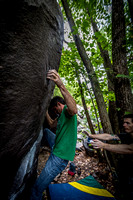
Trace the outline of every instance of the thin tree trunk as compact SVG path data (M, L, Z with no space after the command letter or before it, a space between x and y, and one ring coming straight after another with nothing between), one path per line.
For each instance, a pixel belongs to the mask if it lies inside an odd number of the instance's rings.
M78 81L80 90L82 102L85 112L85 113L89 127L92 134L95 134L95 131L90 117L87 107L84 96L84 94L81 82L77 71L76 70L76 74Z
M109 91L113 91L114 93L114 76L112 68L112 66L109 56L108 51L103 49L100 42L97 41L98 46L100 50L101 54L102 59L103 58L105 71L106 71L108 82L108 89ZM119 126L117 112L116 106L116 102L114 101L109 101L109 116L112 127L114 133L117 134L119 133ZM94 33L99 32L99 30L96 23L93 20L91 16L91 22L93 29ZM90 17L89 10L88 12L88 13ZM96 40L99 38L95 37L96 39Z
M118 0L113 0L112 3L112 53L113 65L113 69L115 76L119 74L124 75L129 75L128 70L127 64L126 49L126 38L125 27L124 8L123 2L122 0L116 1ZM118 111L118 115L120 127L120 131L123 131L123 116L125 113L126 112L132 112L133 110L133 103L131 90L130 81L128 78L120 77L115 77L115 87L116 103Z
M98 127L99 133L102 132L100 130L100 126L98 118L97 112L93 99L90 91L88 87L87 88L87 90L90 96L93 106L96 118ZM87 86L87 82L87 81L83 73L81 71L83 78L84 76L84 79L86 83Z
M77 49L85 66L91 83L96 99L99 111L99 113L102 125L104 132L113 133L111 125L107 112L105 103L103 97L100 87L100 86L93 68L92 64L87 55L80 38L78 34L74 34L74 30L75 24L70 10L66 0L62 0L62 2L66 15L68 19L69 25L73 34L73 38L74 38Z

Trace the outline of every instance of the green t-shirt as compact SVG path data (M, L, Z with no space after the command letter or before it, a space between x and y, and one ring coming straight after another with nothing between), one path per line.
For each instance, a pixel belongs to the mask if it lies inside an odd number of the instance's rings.
M63 159L73 161L74 159L76 146L77 136L77 117L76 115L72 116L70 116L66 110L67 106L65 105L63 110L59 118L58 119L56 134L55 144L53 150L53 154Z

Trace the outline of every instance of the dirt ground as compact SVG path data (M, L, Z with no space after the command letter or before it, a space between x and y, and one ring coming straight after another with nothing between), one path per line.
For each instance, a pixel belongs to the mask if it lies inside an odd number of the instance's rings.
M91 175L106 189L112 194L115 195L115 188L113 184L112 175L108 167L106 162L99 162L99 160L96 153L93 157L91 157L87 154L83 146L80 152L76 151L76 154L74 159L74 163L76 166L76 172L74 176L72 176L68 174L68 171L70 164L69 162L66 168L61 174L62 175L57 176L52 183L52 184L57 183L63 183L75 181L79 180L86 177L87 176ZM38 163L38 175L39 175L45 165L46 162L50 154L50 149L47 147L40 150L40 151ZM78 170L79 172L79 168L81 169L81 173L80 176L77 172ZM46 199L48 198L43 198Z

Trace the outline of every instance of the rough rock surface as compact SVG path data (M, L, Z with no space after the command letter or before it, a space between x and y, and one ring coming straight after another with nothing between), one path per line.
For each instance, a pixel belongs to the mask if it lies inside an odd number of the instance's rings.
M29 186L36 171L39 147L42 135L40 132L47 108L54 88L54 84L46 79L46 74L49 69L54 69L58 70L61 55L63 40L63 21L62 14L56 0L0 0L0 164L0 179L1 187L0 189L2 200L27 199L23 195L27 194L28 189L27 186ZM23 194L21 198L19 194L23 191L27 191Z

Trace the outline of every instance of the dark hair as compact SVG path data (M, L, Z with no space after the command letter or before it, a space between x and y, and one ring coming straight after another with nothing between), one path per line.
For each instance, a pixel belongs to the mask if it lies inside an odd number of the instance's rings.
M126 114L125 113L124 118L131 118L133 123L133 114Z
M50 103L50 106L48 106L52 109L55 105L56 107L58 102L59 102L64 105L66 104L63 98L59 96L55 96L55 98L54 96Z

